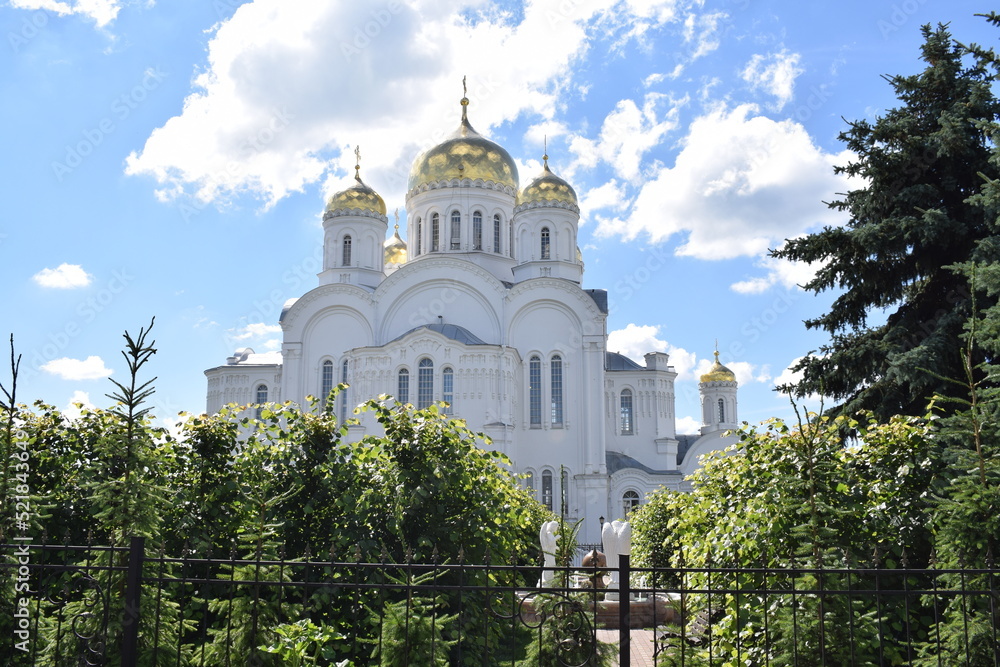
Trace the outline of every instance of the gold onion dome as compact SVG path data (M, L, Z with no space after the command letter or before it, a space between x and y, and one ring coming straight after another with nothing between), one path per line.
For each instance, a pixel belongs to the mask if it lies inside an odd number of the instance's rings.
M719 352L715 351L715 362L709 372L701 376L700 382L704 383L711 382L736 382L736 375L728 368L719 362Z
M384 243L384 264L404 264L407 260L407 247L406 242L402 240L398 232L399 228L398 223L395 226L394 236Z
M496 183L516 190L518 185L518 174L515 162L504 148L480 135L472 127L467 118L468 99L462 97L462 118L459 128L444 141L421 154L412 165L408 182L408 192L427 184L455 179L468 179Z
M373 212L385 217L387 210L383 199L369 186L360 179L360 165L356 163L355 184L348 188L333 195L326 206L326 212L359 210ZM356 154L360 153L356 149Z
M576 191L565 181L550 171L547 161L549 156L545 155L543 159L543 172L527 185L520 193L518 197L518 205L534 202L558 202L578 206Z

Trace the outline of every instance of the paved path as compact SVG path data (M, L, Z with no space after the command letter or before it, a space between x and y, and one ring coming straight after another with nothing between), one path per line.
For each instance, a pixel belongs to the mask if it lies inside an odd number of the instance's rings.
M653 631L649 629L632 629L630 633L631 647L630 655L632 667L655 667L653 656ZM619 637L619 630L598 629L597 634L598 640L617 645Z

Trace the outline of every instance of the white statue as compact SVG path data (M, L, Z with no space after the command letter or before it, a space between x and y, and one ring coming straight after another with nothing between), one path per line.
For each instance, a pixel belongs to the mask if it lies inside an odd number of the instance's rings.
M602 530L602 539L608 567L610 571L611 580L608 585L605 599L612 600L618 600L619 578L619 555L630 555L631 547L631 528L629 522L616 520L604 524Z
M559 524L556 520L542 523L540 530L539 536L541 547L543 552L544 564L545 568L552 568L556 566L556 551L559 534L558 535ZM554 576L553 570L544 568L541 579L538 583L538 587L551 587Z

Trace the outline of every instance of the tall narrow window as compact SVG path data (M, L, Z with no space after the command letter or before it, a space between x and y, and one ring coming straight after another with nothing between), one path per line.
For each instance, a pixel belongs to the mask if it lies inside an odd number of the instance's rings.
M563 363L560 355L554 355L551 361L551 386L550 390L551 398L551 422L553 426L562 426L563 422Z
M417 408L421 409L429 407L433 401L433 362L428 358L424 358L419 362L418 373L418 395Z
M473 250L482 250L482 214L479 210L473 213Z
M620 396L620 407L621 429L620 431L622 435L631 435L634 433L633 412L633 395L631 389L623 389Z
M546 260L551 259L550 234L550 230L546 227L541 229L541 259Z
M256 411L256 418L260 419L262 414L263 406L268 400L268 389L266 384L259 384L256 390L256 402L257 406Z
M529 422L532 427L539 427L541 424L542 400L541 387L541 359L536 355L530 358L529 363Z
M451 234L450 249L459 251L461 243L461 215L459 211L453 211L451 215Z
M343 239L342 246L342 266L347 267L351 265L352 239L350 235L346 235Z
M397 391L397 402L405 404L409 402L409 370L405 368L400 370L398 374Z
M348 395L348 389L343 389L340 398L340 423L343 424L347 418L347 409L349 400ZM347 383L348 379L349 361L345 359L342 364L341 383Z
M329 395L333 387L333 363L329 359L323 362L321 369L321 382L320 397L321 405L325 406L329 398Z
M534 499L535 495L535 482L533 472L527 471L525 474L524 482L525 488L530 491L530 494Z
M552 471L546 469L542 474L542 502L550 512L553 508L553 478Z
M431 252L436 252L439 248L440 226L440 218L438 213L433 213L431 220Z
M623 517L628 519L631 512L633 510L640 505L640 501L639 494L633 490L628 490L623 495L622 503Z
M508 224L509 236L509 240L508 253L511 258L514 258L515 254L514 249L515 249L514 238L514 228L513 224Z
M448 404L444 409L445 414L450 415L454 413L453 407L454 397L454 373L452 368L446 366L442 373L442 400Z
M493 252L499 254L502 252L501 245L501 219L499 214L495 214L493 220Z
M719 423L725 423L725 410L724 401L721 397L718 401L718 415Z
M422 225L422 218L418 216L416 223L416 235L414 253L414 257L421 254Z

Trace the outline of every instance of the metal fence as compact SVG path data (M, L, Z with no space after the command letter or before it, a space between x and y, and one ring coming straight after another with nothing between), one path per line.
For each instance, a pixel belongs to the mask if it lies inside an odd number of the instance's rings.
M349 660L355 665L631 665L640 651L656 665L939 665L1000 665L1000 572L994 568L953 570L847 566L816 568L634 568L625 556L614 570L570 566L553 570L556 587L538 588L542 567L500 562L391 563L356 552L303 557L149 553L140 537L126 547L26 544L0 545L0 631L0 665L340 665ZM614 578L621 584L617 597L591 585Z

